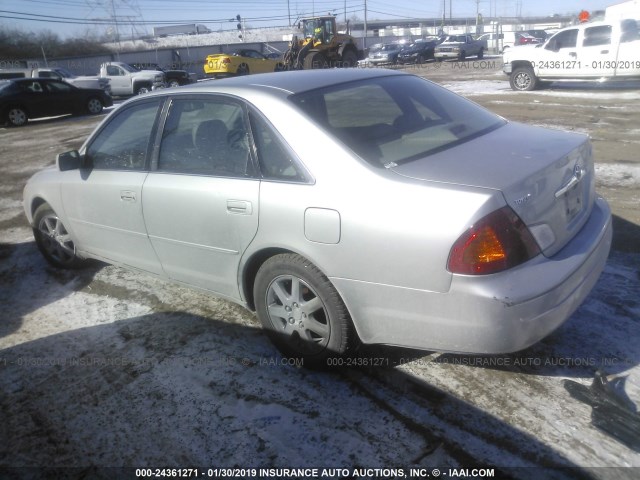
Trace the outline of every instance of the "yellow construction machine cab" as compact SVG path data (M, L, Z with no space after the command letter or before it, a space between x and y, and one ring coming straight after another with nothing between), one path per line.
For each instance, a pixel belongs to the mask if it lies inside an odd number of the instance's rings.
M347 34L337 32L335 16L329 15L302 19L298 24L302 36L294 35L287 51L284 56L285 69L302 69L336 67L352 67L356 65L360 54L353 37Z

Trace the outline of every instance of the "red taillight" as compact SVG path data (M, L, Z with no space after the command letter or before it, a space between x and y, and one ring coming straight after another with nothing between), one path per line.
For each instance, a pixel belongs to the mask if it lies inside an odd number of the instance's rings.
M226 64L232 63L231 62L230 58L226 57L224 57L221 61L221 63Z
M506 206L491 213L480 220L460 236L453 246L450 253L447 268L452 273L476 275L495 273L518 265L532 258L540 253L540 249L525 224L510 207Z
M526 39L524 37L520 37L519 39L519 43L521 44L525 44L526 43Z

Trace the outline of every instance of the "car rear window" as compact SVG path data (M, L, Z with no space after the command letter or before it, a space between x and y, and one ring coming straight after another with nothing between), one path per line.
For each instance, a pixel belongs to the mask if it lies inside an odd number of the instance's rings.
M382 77L347 83L294 95L290 98L312 119L362 158L375 166L388 167L412 161L457 145L489 132L505 124L504 120L472 102L419 77L407 75Z

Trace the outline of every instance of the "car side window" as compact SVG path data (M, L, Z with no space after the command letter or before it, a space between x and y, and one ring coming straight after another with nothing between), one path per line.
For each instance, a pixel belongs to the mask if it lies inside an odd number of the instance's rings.
M89 166L95 169L106 170L145 170L151 135L160 103L159 101L141 103L125 109L116 114L110 121L99 133L89 146L86 153L86 158Z
M120 76L123 74L122 73L119 67L115 66L109 65L106 70L107 70L107 75L112 76Z
M59 92L69 92L73 89L72 88L71 86L65 83L61 82L49 82L45 84L45 86L48 92L54 93Z
M256 148L261 171L263 178L267 179L300 182L306 181L306 177L303 170L296 161L294 156L275 131L261 116L251 112L250 117L251 127Z
M21 85L23 85L23 89L31 93L42 93L43 91L40 82L34 81L30 81L32 82L26 82Z
M565 30L567 31L560 32L553 37L549 42L546 48L552 50L557 51L563 48L575 48L577 44L578 29Z
M173 99L163 132L158 162L158 171L185 174L213 175L243 177L253 174L248 139L248 130L246 126L244 110L239 103L221 96L210 99Z
M611 42L611 37L612 27L609 25L603 25L584 29L585 33L583 43L583 47L594 46L598 46L609 45Z

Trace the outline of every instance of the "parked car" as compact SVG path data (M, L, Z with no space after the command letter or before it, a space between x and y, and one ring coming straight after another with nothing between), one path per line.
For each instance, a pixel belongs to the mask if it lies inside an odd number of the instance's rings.
M131 66L141 71L160 71L164 73L166 85L169 87L175 87L185 85L196 82L195 74L189 74L186 70L168 69L164 68L155 63L132 63Z
M510 48L516 46L529 45L533 45L542 43L541 40L525 32L504 32L502 40L502 52L504 52Z
M165 76L163 72L158 70L152 71L141 71L126 63L120 62L107 62L100 66L99 76L107 78L110 80L112 94L116 96L124 96L144 94L154 90L164 88L165 86Z
M397 63L404 64L421 64L430 59L434 59L434 50L437 44L437 41L423 41L419 42L416 42L407 47L403 48L399 53L397 59Z
M442 43L435 47L435 51L434 56L437 61L442 61L446 59L455 59L463 61L470 56L474 56L481 60L487 48L487 43L483 40L476 40L470 35L449 35Z
M110 82L108 78L93 76L76 76L68 70L62 67L49 67L43 68L35 67L37 68L0 69L0 79L23 78L50 78L66 82L80 88L102 89L111 94Z
M253 73L262 73L280 71L285 67L280 59L270 58L255 50L249 49L242 49L230 54L216 54L208 55L205 60L204 69L205 74L216 77L220 77L234 75L245 75Z
M588 136L510 122L423 78L387 69L326 69L247 76L158 91L126 101L95 129L80 150L58 154L56 165L34 175L24 189L23 205L37 244L46 259L57 267L78 267L89 257L136 269L211 292L257 311L260 321L283 353L323 365L334 356L347 354L356 343L388 344L440 351L492 353L519 351L544 337L563 323L587 296L604 267L612 240L611 215L607 202L596 195L592 150Z
M383 44L378 47L370 50L368 55L364 62L364 63L373 65L390 64L396 64L397 62L398 56L403 47L399 44Z
M550 36L548 32L545 30L537 29L533 29L531 30L525 30L524 33L526 33L540 40L540 43L543 43Z
M111 96L101 89L78 88L68 83L52 79L34 78L24 78L22 79L0 80L0 119L14 126L21 126L31 119L75 113L83 113L98 114L106 107L113 105Z

